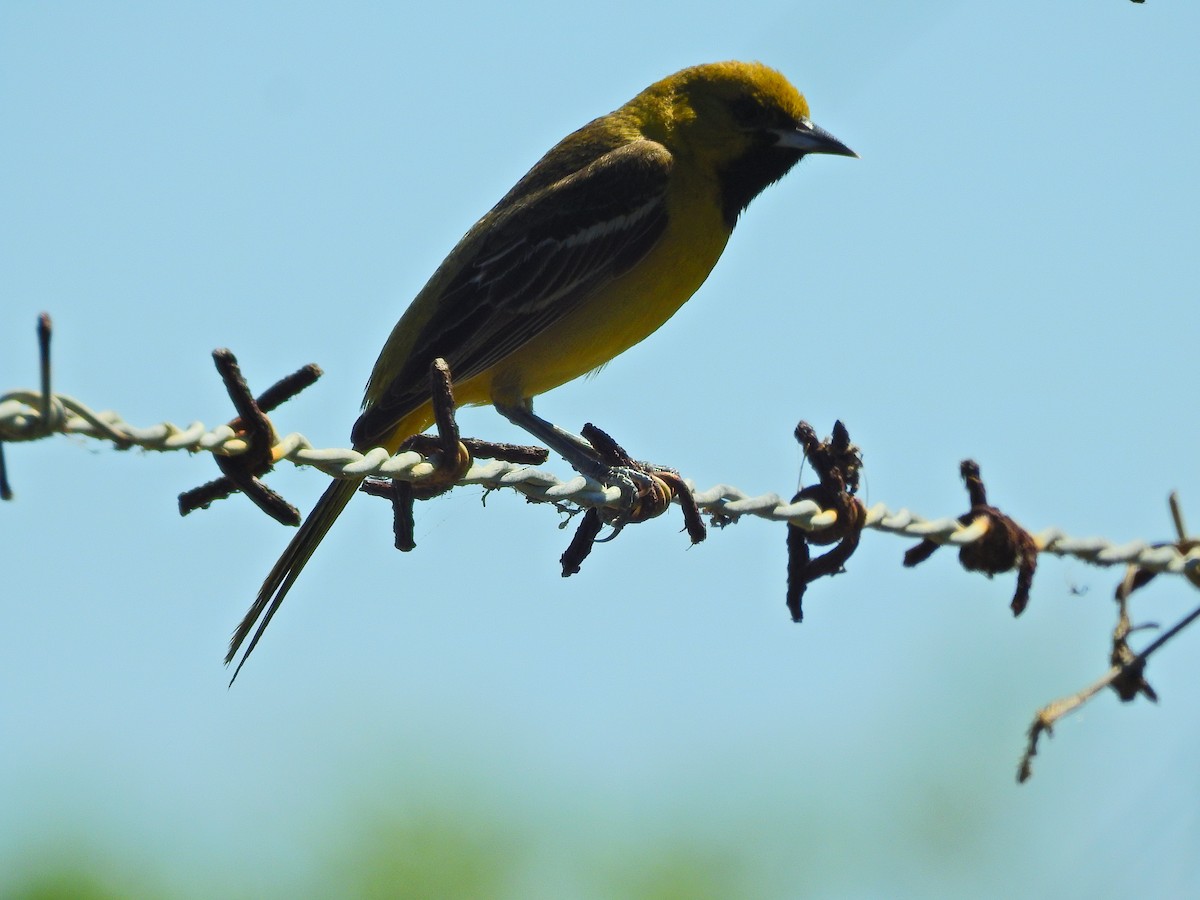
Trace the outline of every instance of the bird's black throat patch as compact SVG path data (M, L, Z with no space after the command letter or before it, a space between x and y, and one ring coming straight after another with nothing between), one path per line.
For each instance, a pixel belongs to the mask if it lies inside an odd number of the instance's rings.
M804 155L800 150L771 144L756 144L751 149L722 169L718 175L721 188L721 205L723 217L731 229L740 214L759 193L786 174Z

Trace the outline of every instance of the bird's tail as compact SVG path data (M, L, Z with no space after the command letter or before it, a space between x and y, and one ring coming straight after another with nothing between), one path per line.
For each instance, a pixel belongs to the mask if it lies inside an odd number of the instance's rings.
M230 680L231 686L293 584L324 537L359 487L362 479L334 479L303 523L264 581L254 602L233 634L225 660L226 666L235 658L241 646L257 623L257 628Z

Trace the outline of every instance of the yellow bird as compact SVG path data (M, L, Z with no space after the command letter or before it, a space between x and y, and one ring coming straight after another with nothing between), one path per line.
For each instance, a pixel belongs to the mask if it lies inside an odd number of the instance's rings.
M852 150L810 121L807 100L778 72L759 63L723 62L689 67L649 86L622 107L585 125L559 142L461 239L395 325L369 377L361 415L352 430L353 448L363 451L380 445L393 453L405 439L428 428L433 420L427 377L432 361L440 356L450 364L460 405L488 404L562 453L567 435L532 414L531 398L594 370L653 333L701 286L721 255L740 214L757 195L810 153L856 156ZM226 663L231 662L257 622L257 629L234 673L234 680L311 555L361 484L357 479L334 479L267 576L256 599L232 637Z

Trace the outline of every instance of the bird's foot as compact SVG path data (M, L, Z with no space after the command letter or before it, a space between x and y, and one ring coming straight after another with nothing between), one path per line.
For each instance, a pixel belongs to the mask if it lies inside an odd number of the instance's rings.
M569 546L560 559L564 578L577 573L596 542L612 540L626 525L641 522L662 514L676 498L683 511L686 529L693 543L701 542L706 536L706 530L690 487L676 470L632 459L627 452L606 433L590 423L583 428L581 444L587 446L587 453L571 464L581 473L603 484L615 486L621 490L623 502L618 510L591 508L587 510ZM601 540L599 535L605 522L613 527L613 533Z
M581 474L602 485L619 488L622 500L616 507L592 508L587 510L571 546L562 558L564 576L574 574L595 543L604 524L611 524L617 534L626 525L645 521L663 514L676 499L683 512L686 529L693 544L705 540L706 530L690 487L676 470L634 459L609 435L589 422L582 430L582 436L571 433L534 414L528 403L506 404L498 402L494 405L500 413L560 455ZM611 540L614 534L603 540Z
M676 495L685 494L690 501L691 491L675 469L633 459L609 434L589 422L582 430L581 435L594 453L579 460L568 460L583 474L602 484L618 487L622 496L622 507L610 520L610 524L619 527L648 520L664 513ZM703 529L700 534L694 541L703 540Z

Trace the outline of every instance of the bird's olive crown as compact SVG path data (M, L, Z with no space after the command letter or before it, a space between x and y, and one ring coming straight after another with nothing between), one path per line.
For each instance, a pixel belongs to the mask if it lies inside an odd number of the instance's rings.
M757 132L772 133L782 129L792 129L802 120L808 118L809 112L805 99L779 72L757 63L719 63L694 67L680 72L673 86L676 97L674 108L676 115L701 129L710 140L731 139L736 135Z

